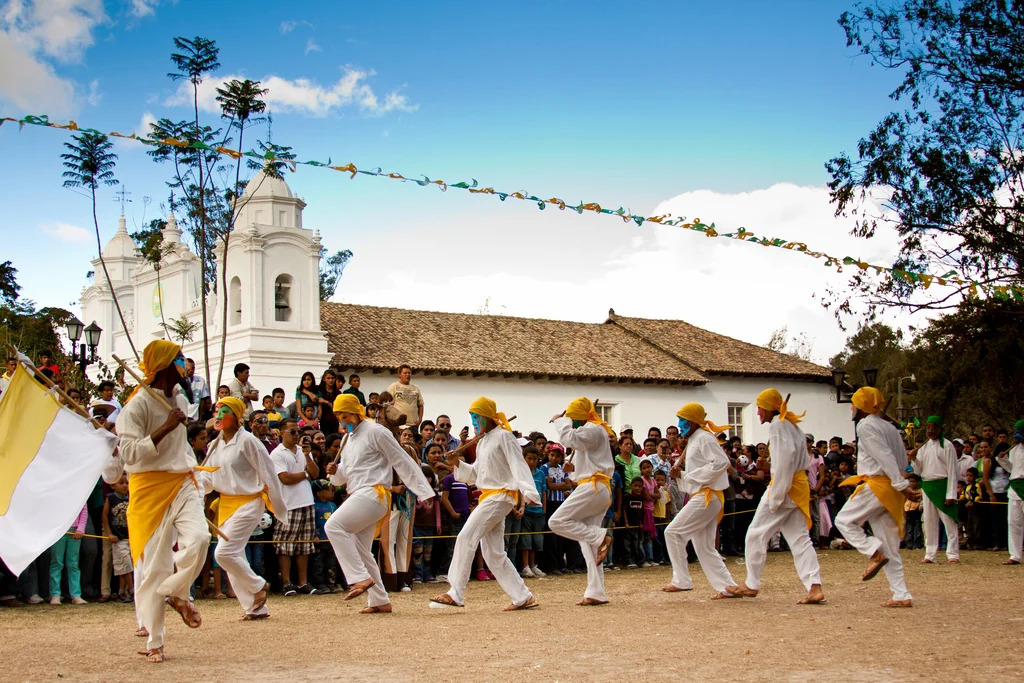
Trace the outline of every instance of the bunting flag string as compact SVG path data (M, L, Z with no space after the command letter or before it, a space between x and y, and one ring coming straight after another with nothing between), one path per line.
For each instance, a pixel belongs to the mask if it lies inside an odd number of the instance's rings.
M557 197L544 198L525 191L506 192L490 187L481 187L476 179L451 183L423 175L416 177L377 168L358 168L354 163L334 164L329 157L325 162L276 157L272 152L260 153L253 150L245 151L175 138L156 139L132 133L108 132L80 127L73 119L66 123L51 122L46 115L0 118L0 125L6 122L18 123L20 129L27 125L38 126L134 140L144 145L155 147L170 145L178 147L210 151L236 160L243 157L285 164L294 173L299 166L317 167L348 174L350 179L363 175L415 183L421 187L436 186L444 193L451 188L465 190L472 194L492 195L503 202L510 198L535 203L540 211L554 205L560 210L570 209L579 214L587 212L617 217L638 227L648 222L703 233L706 237L738 240L797 252L823 261L823 265L842 273L844 267L855 267L864 272L872 271L883 276L927 289L934 285L964 287L969 296L976 297L981 293L994 298L1024 300L1024 288L1010 285L992 285L962 278L954 270L940 275L872 264L850 256L835 256L811 249L806 243L774 237L761 237L743 227L733 232L719 233L714 223L706 224L698 218L691 220L670 215L642 216L622 207L611 209L596 202L580 202L575 205Z

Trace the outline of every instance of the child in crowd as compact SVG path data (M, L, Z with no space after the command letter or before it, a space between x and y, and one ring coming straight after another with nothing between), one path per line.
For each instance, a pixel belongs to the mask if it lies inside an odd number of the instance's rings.
M282 414L275 409L274 397L270 395L263 396L262 402L263 408L266 413L268 421L268 426L270 429L274 429L278 428L279 423L283 416Z
M311 402L302 407L303 418L298 421L298 428L301 429L310 428L314 430L319 430L319 421L317 418L317 406Z
M542 505L525 505L521 528L523 535L519 537L519 547L522 564L521 576L525 578L541 578L547 575L537 565L537 552L543 550L543 542L544 536L540 532L544 531L546 495L546 475L537 467L539 456L536 446L528 443L523 450L525 459L530 469Z
M545 531L550 530L549 522L554 513L559 509L571 487L562 467L564 450L559 444L547 443L546 485L547 491L545 513ZM547 573L560 574L566 569L563 539L555 534L549 534L545 555L547 568Z
M654 546L655 554L654 562L662 565L666 563L667 553L664 537L664 532L671 510L671 497L668 490L667 477L664 471L659 470L654 472L654 478L659 488L653 509L653 517L657 535Z
M272 516L269 512L265 512L256 528L251 533L245 549L245 554L247 562L254 572L262 576L264 575L263 556L263 544L259 541L269 540L269 534L267 531L272 526L273 520Z
M642 494L644 498L641 540L641 547L644 556L642 566L646 567L655 566L654 544L657 534L653 513L656 500L660 497L660 488L653 475L653 464L648 460L643 460L640 464L641 480L643 488Z
M616 532L612 531L613 526L617 526L622 517L623 485L623 481L619 472L615 471L612 475L611 482L611 491L612 495L610 504L602 524L603 528L610 529L608 533L614 540ZM613 557L615 543L613 542L604 561L604 568L616 570L619 568L614 564Z
M905 526L904 543L906 549L919 549L924 547L923 538L921 500L913 501L908 498L904 503L905 517ZM911 490L918 491L920 484L920 476L911 472L908 476Z
M959 517L964 526L967 536L966 548L975 549L981 548L981 527L983 516L979 503L984 500L982 485L978 480L978 471L974 466L966 470L966 483L959 499Z
M113 485L113 492L106 497L102 514L102 524L104 533L110 541L113 570L119 582L118 594L121 602L132 602L133 568L128 537L127 517L128 499L128 474L123 474Z
M641 533L644 517L644 505L645 499L642 479L638 477L633 479L629 492L623 496L623 512L625 517L624 544L625 558L627 569L635 569L643 560L643 552L641 546Z
M67 569L69 592L71 603L76 605L87 604L81 596L81 572L79 566L79 557L81 546L81 540L84 535L88 513L87 507L84 506L69 530L73 535L64 534L50 548L50 558L49 580L50 586L50 605L61 605L61 579L64 569Z
M218 387L217 396L218 400L224 398L230 397L230 388L226 385L221 385Z
M344 584L334 551L327 538L325 526L330 517L337 509L334 499L334 488L327 479L317 479L311 483L315 498L314 507L314 515L316 527L316 538L321 542L316 545L316 553L313 559L314 564L312 575L314 588L323 593L334 593L339 591L338 583Z
M413 523L413 583L436 583L437 579L432 575L431 566L434 541L433 536L441 535L441 505L436 496L425 501L417 499L415 505ZM439 487L438 477L429 465L421 465L422 472L436 493Z

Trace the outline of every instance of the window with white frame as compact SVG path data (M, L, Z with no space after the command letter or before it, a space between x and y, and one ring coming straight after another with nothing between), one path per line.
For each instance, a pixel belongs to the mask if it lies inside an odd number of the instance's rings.
M599 403L596 407L596 411L601 419L608 424L613 424L613 419L615 404Z
M742 442L743 436L743 412L749 404L741 403L728 403L727 410L728 424L732 426L729 432L729 437L738 436Z

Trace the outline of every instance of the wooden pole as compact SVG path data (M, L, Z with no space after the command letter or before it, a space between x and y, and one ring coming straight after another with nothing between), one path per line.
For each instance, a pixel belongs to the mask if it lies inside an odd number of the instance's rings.
M167 399L166 395L150 387L147 382L134 371L121 359L116 355L112 353L112 358L128 373L138 382L139 387L145 390L148 395L156 400L170 411L174 408ZM231 540L221 531L217 525L207 518L207 523L211 531L222 538L226 541Z

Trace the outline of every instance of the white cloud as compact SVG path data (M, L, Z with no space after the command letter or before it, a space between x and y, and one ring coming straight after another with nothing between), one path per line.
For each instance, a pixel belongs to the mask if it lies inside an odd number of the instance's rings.
M147 111L143 113L139 123L134 126L127 134L134 133L140 136L149 136L151 129L149 124L156 123L156 118L151 112ZM118 151L125 151L134 150L145 151L147 147L133 140L125 138L113 137L113 142Z
M303 25L311 29L313 28L313 24L305 20L287 20L280 23L280 34L287 34L291 32L300 25Z
M366 80L375 75L374 71L345 66L343 76L333 85L325 87L305 78L291 80L274 75L261 78L262 87L270 89L264 100L277 112L290 111L316 117L323 117L339 109L352 106L369 115L381 115L393 111L415 112L419 106L409 102L407 97L396 90L389 93L380 99ZM220 111L216 98L216 89L234 79L243 80L243 75L227 75L208 78L199 85L199 107L205 111L215 113ZM191 83L185 81L180 84L178 90L163 103L168 106L191 106L193 99Z
M101 0L12 0L0 9L0 100L9 101L25 112L46 113L59 118L73 114L81 96L91 103L99 94L92 90L84 96L77 93L74 82L58 75L49 60L65 63L77 63L94 41L93 34L95 27L106 19Z
M93 79L89 85L89 92L86 98L87 103L92 107L98 106L102 98L102 93L99 92L99 79Z
M133 17L140 18L154 14L156 5L159 5L159 0L131 0L131 13Z
M842 290L851 271L841 273L797 252L703 235L693 231L647 223L641 228L609 218L550 209L524 214L505 203L492 208L473 205L476 213L417 223L417 230L395 236L406 254L435 254L439 245L450 245L460 256L458 269L441 271L433 258L411 258L396 264L394 251L373 238L342 231L355 255L339 287L337 299L353 303L473 313L490 297L490 310L518 316L602 322L611 306L621 315L679 320L763 346L773 331L787 325L790 336L805 332L813 344L814 361L822 363L842 349L847 335L817 300L829 284ZM850 221L836 218L825 188L778 184L766 189L730 195L706 190L688 192L660 203L649 215L670 213L715 223L720 234L744 227L760 236L784 237L836 256L849 255L883 265L896 253L897 237L883 230L870 242L849 236ZM380 231L402 230L397 226L380 226ZM905 327L909 320L888 320Z
M317 51L321 51L322 49L314 40L311 36L307 41L305 52L306 56L311 52Z
M60 242L68 244L84 244L89 242L94 236L93 232L82 227L71 224L57 221L42 224L40 228L43 233L51 236Z

